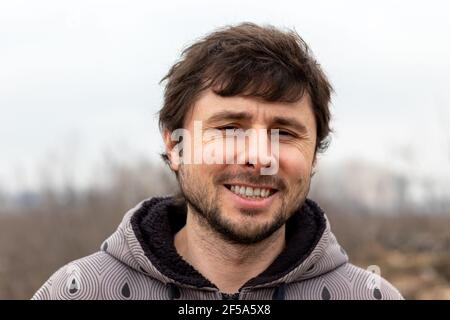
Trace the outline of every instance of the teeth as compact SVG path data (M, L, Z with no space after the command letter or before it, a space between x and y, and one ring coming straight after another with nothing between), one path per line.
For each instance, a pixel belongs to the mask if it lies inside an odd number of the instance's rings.
M263 198L268 197L270 193L270 189L259 188L247 187L236 185L231 185L230 190L236 194L247 197L256 198Z

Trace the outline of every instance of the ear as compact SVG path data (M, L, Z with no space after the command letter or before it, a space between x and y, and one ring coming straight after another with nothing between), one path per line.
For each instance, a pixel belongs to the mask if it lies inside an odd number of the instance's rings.
M170 168L174 171L178 171L179 170L180 160L181 162L180 156L177 151L176 153L174 149L174 148L177 143L177 141L172 141L174 140L170 138L172 133L168 129L164 129L162 133L162 135L165 147L165 152L168 158Z
M315 153L314 156L312 164L311 175L311 177L315 175L316 171L315 170L317 163L318 159L317 161L317 153Z

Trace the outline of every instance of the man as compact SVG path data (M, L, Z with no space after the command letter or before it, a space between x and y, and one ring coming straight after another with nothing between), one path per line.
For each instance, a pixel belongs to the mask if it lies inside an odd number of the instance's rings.
M273 27L245 23L215 31L185 50L181 58L170 70L163 80L167 81L163 106L160 112L160 124L166 149L163 157L177 177L181 195L146 199L127 213L119 227L103 244L99 252L71 263L57 271L32 298L37 299L402 299L400 293L388 282L376 274L349 264L347 255L332 233L325 214L318 205L307 197L318 152L325 151L330 131L330 102L331 86L302 39L293 31L282 31Z

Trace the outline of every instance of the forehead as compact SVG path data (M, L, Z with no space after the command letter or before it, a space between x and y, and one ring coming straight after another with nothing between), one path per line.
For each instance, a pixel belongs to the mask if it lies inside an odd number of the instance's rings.
M258 98L237 96L229 97L222 97L216 94L211 90L205 90L199 97L194 105L186 116L185 121L185 125L189 126L189 123L196 120L207 121L215 115L224 111L237 112L245 112L251 115L251 121L264 123L268 124L272 119L280 116L300 120L306 125L314 126L315 123L311 100L307 91L301 99L295 102L268 102Z

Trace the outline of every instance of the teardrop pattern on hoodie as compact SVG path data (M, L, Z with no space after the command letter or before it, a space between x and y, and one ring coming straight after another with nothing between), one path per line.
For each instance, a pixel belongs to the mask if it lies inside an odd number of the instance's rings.
M146 256L136 235L132 234L131 221L127 220L126 224L117 231L107 242L107 249L112 255L107 254L103 251L76 261L75 266L79 267L83 274L74 274L67 272L73 269L71 265L53 275L49 281L32 297L36 300L45 299L101 299L141 299L158 300L175 299L181 295L184 299L217 298L214 292L209 293L196 290L165 290L164 284L169 280L153 266ZM290 284L289 299L341 299L344 295L350 299L402 299L401 294L394 288L383 282L383 286L367 288L367 280L372 274L347 262L340 268L324 273L324 264L336 266L342 262L342 255L334 241L334 236L326 229L314 252L309 256L317 262L314 269L315 277L310 277L308 281L300 283L303 278L292 278L300 281ZM126 258L128 262L135 263L129 257L136 258L138 265L145 265L151 277L137 271L136 268L112 258L115 254ZM270 297L269 292L265 290L252 291L251 296L266 299ZM104 242L101 248L106 248Z
M322 290L321 296L322 298L322 300L329 300L331 299L331 295L327 287L325 285Z
M131 295L130 288L127 282L126 281L121 290L121 292L122 296L126 298L129 298Z
M109 242L105 241L102 247L102 250L106 252L108 248L108 243Z
M167 287L169 299L172 300L179 299L181 295L180 291L178 287L178 286L173 283L169 283L165 286Z
M286 283L283 283L279 285L275 288L272 298L274 300L285 300L285 298L286 292L285 294L286 288Z
M374 288L373 293L374 298L378 300L381 300L382 298L382 294L379 288Z
M77 281L76 282L76 278L73 278L71 282L70 281L69 289L69 293L71 294L75 294L79 289L79 285Z

